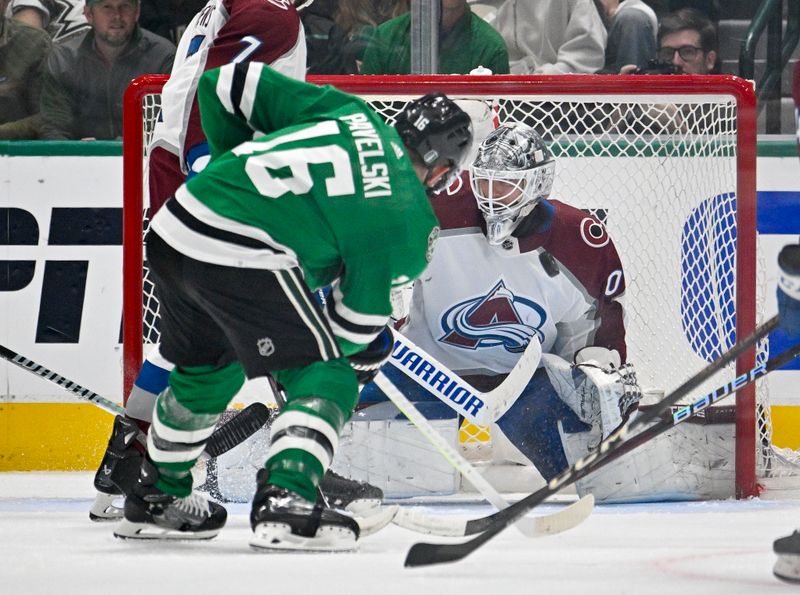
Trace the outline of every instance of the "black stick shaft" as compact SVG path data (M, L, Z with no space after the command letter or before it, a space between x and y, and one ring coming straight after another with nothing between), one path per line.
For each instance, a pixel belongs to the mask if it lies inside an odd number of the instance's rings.
M420 566L460 560L470 554L529 511L565 486L591 473L693 416L718 401L791 361L800 354L800 342L764 364L757 365L745 374L707 394L685 407L680 409L667 419L660 419L653 425L624 441L629 429L625 427L608 437L595 452L577 461L574 465L552 480L547 485L507 508L481 519L476 519L468 523L479 524L484 531L467 542L455 544L434 544L422 543L414 544L409 551L405 562L405 566ZM661 401L656 409L664 411L668 405L662 405L668 401L675 402L673 393ZM473 529L477 530L479 526L473 525Z
M224 453L236 446L253 434L266 424L270 416L269 408L262 403L253 403L240 412L229 421L216 429L209 439L205 451L208 456L214 457ZM115 403L20 354L0 344L0 356L15 365L60 386L82 399L88 401L113 415L124 415L124 409Z
M639 416L632 425L631 429L646 425L658 416L661 412L674 405L693 390L698 387L717 372L732 362L775 329L779 323L779 317L775 315L756 329L751 335L738 342L728 351L685 382L660 401L657 407Z
M46 380L48 380L60 386L82 399L90 402L110 413L114 415L119 415L124 413L124 409L117 404L78 384L57 373L52 371L28 358L19 354L4 346L0 345L0 355L9 362L34 374Z

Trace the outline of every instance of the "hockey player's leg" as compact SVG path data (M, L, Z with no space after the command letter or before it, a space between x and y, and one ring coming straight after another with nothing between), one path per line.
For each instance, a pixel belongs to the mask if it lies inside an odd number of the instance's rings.
M94 521L115 521L121 519L124 511L119 503L131 489L137 480L145 450L146 432L152 420L152 413L157 396L167 387L169 374L173 366L161 356L157 346L148 355L135 381L134 386L127 400L125 416L115 416L110 438L105 452L94 478L94 484L97 494L89 513L90 519Z
M122 518L123 512L121 501L130 491L137 480L144 455L146 438L134 421L123 415L115 416L110 438L94 478L94 486L97 492L88 517L93 521L115 521Z
M286 390L287 404L272 426L272 440L265 465L257 476L257 489L252 506L251 523L254 534L249 544L257 549L321 551L346 551L355 549L359 533L358 524L351 518L317 502L317 488L331 463L342 427L349 418L356 404L358 389L356 377L346 360L341 358L312 364L304 368L277 372L275 377Z
M124 519L114 533L116 537L143 539L207 539L215 536L226 522L225 508L192 491L191 469L202 451L222 412L244 382L244 374L238 362L221 368L203 367L174 369L170 377L170 386L158 397L148 438L147 456L142 464L139 478L125 502Z
M569 432L585 432L591 427L582 422L566 404L560 399L550 383L544 370L539 369L518 399L496 423L507 439L531 462L547 481L551 479L567 468L568 465L558 428L559 421Z

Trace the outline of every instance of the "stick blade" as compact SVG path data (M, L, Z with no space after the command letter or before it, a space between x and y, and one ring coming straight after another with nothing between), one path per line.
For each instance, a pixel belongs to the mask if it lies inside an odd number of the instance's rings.
M553 514L541 516L535 518L536 536L554 535L572 529L584 521L592 513L594 505L594 498L592 494L586 494L580 499L559 511Z
M461 543L451 544L443 544L417 543L412 545L407 554L404 564L405 567L419 567L458 561L462 559L468 555L483 543L482 537L485 535L481 534L469 541Z
M209 457L216 457L228 451L243 442L264 426L270 419L270 410L265 404L257 402L248 406L227 422L213 432L208 441L205 450Z

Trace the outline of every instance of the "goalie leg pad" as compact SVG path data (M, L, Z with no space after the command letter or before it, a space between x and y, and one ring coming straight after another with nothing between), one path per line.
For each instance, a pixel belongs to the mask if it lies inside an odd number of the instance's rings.
M458 489L460 479L457 472L413 425L390 403L382 403L359 411L344 427L332 469L352 479L366 482L382 490L385 496L391 498L402 498L427 495L443 495L455 493ZM419 408L436 430L456 448L458 442L458 421L453 411L439 401L421 404Z
M677 426L576 482L578 494L592 493L598 501L613 503L723 499L732 497L734 492L735 459L734 446L735 425L731 423L702 424L696 423L685 423ZM565 451L570 465L588 454L594 443L591 433L569 434L561 430Z

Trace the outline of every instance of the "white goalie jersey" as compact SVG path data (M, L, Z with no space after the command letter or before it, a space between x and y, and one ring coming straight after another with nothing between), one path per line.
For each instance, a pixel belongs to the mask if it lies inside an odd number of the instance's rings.
M483 222L467 182L455 195L440 194L432 199L442 230L431 264L415 286L408 322L403 331L412 341L460 375L499 375L511 370L529 342L534 338L541 342L543 353L553 353L572 363L575 352L586 346L598 346L617 351L624 363L626 355L622 305L620 301L625 289L625 281L619 256L603 225L589 214L558 201L542 204L542 229L520 239L512 238L502 246L490 246L484 237Z

